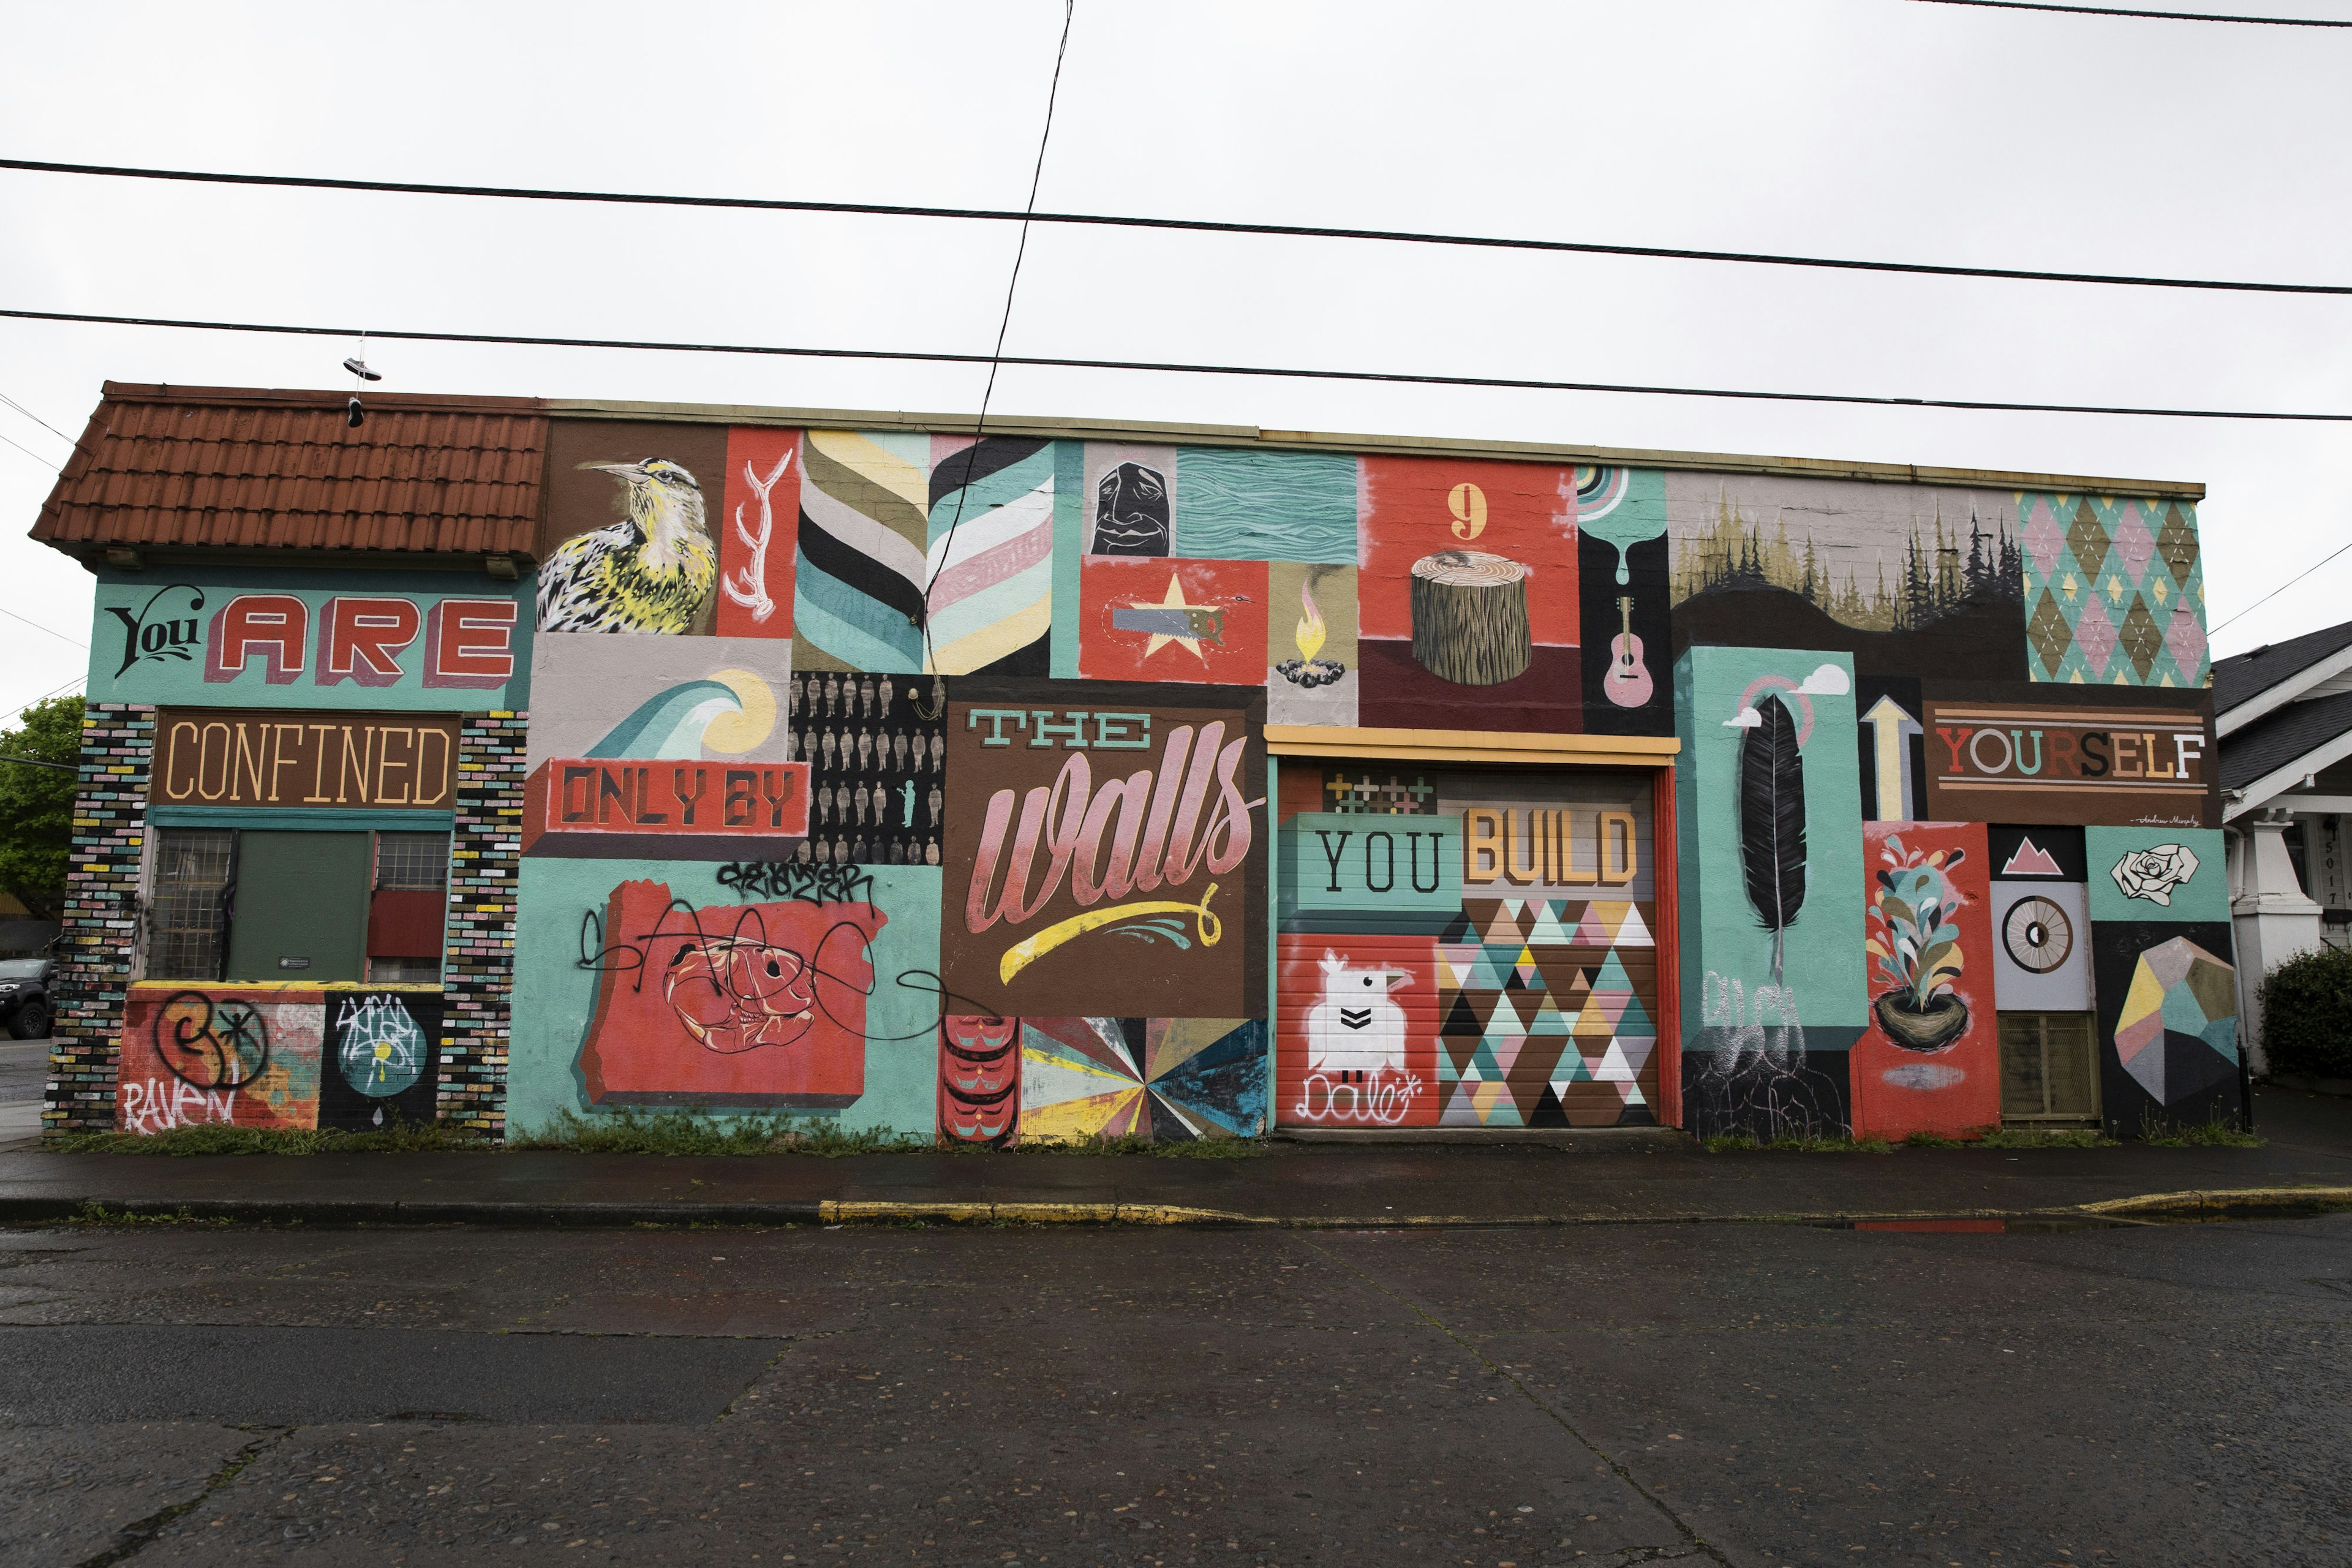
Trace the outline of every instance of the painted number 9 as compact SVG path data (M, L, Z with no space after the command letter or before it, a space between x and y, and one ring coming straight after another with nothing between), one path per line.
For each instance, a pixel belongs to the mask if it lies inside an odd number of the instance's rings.
M1475 483L1465 482L1454 486L1448 496L1448 506L1454 519L1452 531L1455 537L1464 540L1475 540L1483 532L1486 523L1487 505L1483 491Z

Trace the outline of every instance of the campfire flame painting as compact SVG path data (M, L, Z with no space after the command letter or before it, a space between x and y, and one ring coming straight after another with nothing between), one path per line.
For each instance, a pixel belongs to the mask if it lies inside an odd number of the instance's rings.
M1301 580L1302 615L1296 625L1295 638L1300 657L1281 661L1275 669L1293 684L1309 689L1338 682L1346 673L1344 665L1337 660L1319 660L1316 657L1328 638L1326 621L1313 595L1310 580Z

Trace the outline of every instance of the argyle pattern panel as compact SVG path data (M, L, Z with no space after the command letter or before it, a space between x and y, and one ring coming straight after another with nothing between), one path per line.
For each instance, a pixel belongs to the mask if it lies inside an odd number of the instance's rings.
M2036 681L2200 689L2209 685L2210 656L2205 631L2205 589L2193 505L2178 500L2028 493L2019 499L2030 674Z

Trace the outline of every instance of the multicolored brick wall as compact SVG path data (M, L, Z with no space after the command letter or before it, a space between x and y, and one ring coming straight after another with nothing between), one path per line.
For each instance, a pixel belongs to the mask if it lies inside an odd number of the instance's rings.
M119 1047L127 987L133 973L140 918L139 889L155 719L152 704L93 703L86 710L60 954L63 958L43 1121L45 1131L106 1131L113 1127Z
M460 739L444 965L444 1029L437 1117L494 1138L504 1135L517 890L526 768L527 713L495 711L465 716Z

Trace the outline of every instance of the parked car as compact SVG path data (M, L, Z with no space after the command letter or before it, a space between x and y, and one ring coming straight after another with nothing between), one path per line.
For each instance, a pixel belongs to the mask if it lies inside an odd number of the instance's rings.
M0 1026L5 1026L13 1038L23 1040L44 1038L49 1035L53 1016L51 991L57 971L56 960L48 958L0 959Z

